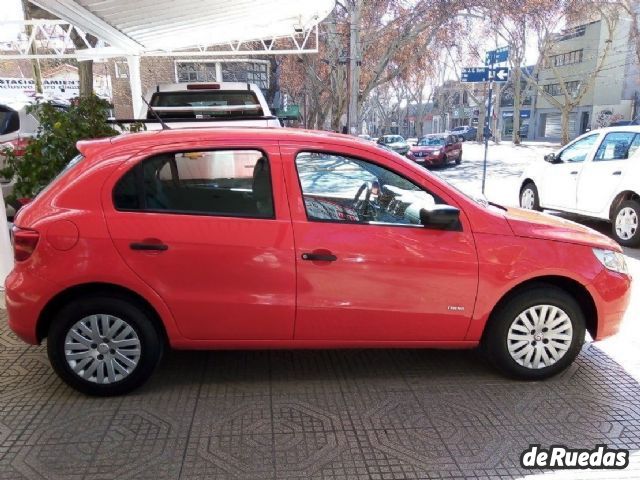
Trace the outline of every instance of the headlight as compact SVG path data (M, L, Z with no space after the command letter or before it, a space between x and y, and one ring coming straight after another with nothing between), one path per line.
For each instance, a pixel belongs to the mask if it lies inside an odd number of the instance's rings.
M606 268L612 271L623 274L628 275L628 270L626 262L624 256L620 253L609 250L600 249L594 248L593 250L594 254L602 264Z

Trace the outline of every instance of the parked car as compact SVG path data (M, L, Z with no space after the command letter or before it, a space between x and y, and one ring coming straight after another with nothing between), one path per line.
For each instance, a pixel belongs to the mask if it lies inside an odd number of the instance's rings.
M117 126L140 122L144 122L147 130L159 130L163 128L159 118L170 128L180 128L239 125L255 127L281 127L280 121L272 114L261 90L255 84L236 82L200 82L190 83L161 84L147 90L144 104L136 119L124 119L112 120Z
M35 113L29 111L29 107L35 102L32 100L24 99L20 100L16 99L4 103L0 103L0 169L4 168L6 159L2 152L5 149L11 149L19 157L23 155L25 150L31 139L35 137L40 123ZM14 179L10 178L4 178L0 176L0 183L1 193L5 199L13 192L14 183ZM5 205L8 217L12 217L17 209L18 205L14 203ZM53 105L61 109L65 109L69 106L62 102L52 101Z
M62 379L85 394L119 395L139 386L151 375L165 348L200 349L423 347L470 348L482 345L495 365L509 375L526 379L544 379L565 369L580 351L587 329L596 340L615 334L629 300L630 280L620 246L607 237L581 225L536 212L498 207L471 199L432 174L395 153L344 135L284 129L217 128L147 132L78 143L80 154L60 176L17 214L13 233L15 266L5 282L9 326L22 340L36 345L46 338L49 360Z
M622 245L633 247L640 245L640 126L625 126L594 130L579 137L556 153L545 156L546 162L534 162L523 172L520 183L520 205L524 208L538 210L546 208L611 221L614 238Z
M420 139L416 145L412 147L407 155L409 159L424 166L439 166L454 162L459 165L462 160L462 146L458 137L452 134L430 134Z
M401 155L406 155L409 150L410 146L402 136L398 135L385 135L378 138L377 143L378 144L397 153Z
M451 134L456 135L460 137L461 141L472 141L476 140L477 132L477 128L472 126L459 126L454 128L450 132Z

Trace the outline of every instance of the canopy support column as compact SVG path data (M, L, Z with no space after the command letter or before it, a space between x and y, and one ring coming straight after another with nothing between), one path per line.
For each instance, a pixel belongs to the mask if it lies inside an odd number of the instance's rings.
M127 56L131 96L132 100L133 112L132 118L138 118L143 109L144 104L142 98L142 92L140 70L140 56Z

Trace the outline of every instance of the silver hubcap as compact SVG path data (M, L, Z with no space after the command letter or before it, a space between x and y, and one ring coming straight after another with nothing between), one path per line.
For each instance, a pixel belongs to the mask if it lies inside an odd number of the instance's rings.
M573 336L572 322L567 314L560 308L550 305L538 305L529 308L518 315L509 328L507 339L507 347L512 358L520 365L532 369L539 369L552 365L562 358L570 347Z
M138 336L133 328L120 318L104 314L97 314L86 317L75 323L66 336L64 348L66 360L70 368L80 377L87 381L100 384L109 384L120 381L129 376L139 363L141 352L141 345Z
M522 193L521 198L521 206L526 209L532 209L534 208L535 196L534 192L530 188L526 188Z
M628 240L634 236L638 228L638 216L635 210L629 207L625 207L619 211L615 221L615 225L616 233L620 239Z

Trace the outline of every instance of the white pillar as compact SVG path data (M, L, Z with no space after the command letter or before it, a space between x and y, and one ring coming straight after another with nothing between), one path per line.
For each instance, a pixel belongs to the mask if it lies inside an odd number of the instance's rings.
M221 62L216 62L215 65L216 81L219 82L223 82L223 79L222 66Z
M0 193L0 292L4 290L4 284L6 277L13 267L13 259L12 248L10 242L9 232L7 227L6 216L6 209L3 197Z
M133 118L146 118L146 115L140 115L144 110L144 103L142 100L142 92L140 72L140 56L128 56L127 58L129 73L129 77L133 111Z

